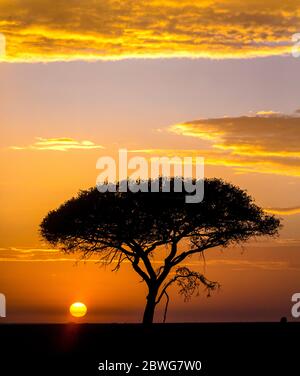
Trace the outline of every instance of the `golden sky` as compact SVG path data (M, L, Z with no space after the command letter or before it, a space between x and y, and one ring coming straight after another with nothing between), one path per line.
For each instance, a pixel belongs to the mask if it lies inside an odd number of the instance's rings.
M246 0L179 0L126 0L107 0L97 1L75 0L62 1L44 0L0 0L0 30L7 38L7 61L66 61L73 60L118 59L136 57L184 57L239 58L281 55L291 53L291 36L298 31L300 23L300 13L299 0Z

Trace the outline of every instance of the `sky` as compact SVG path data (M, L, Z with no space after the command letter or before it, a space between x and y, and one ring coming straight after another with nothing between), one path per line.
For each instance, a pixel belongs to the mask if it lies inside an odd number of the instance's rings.
M6 41L6 54L0 55L0 158L1 170L0 193L0 290L7 297L7 317L0 322L67 322L71 320L68 310L70 303L81 300L89 307L85 322L139 322L143 311L146 289L127 263L116 274L96 263L97 255L86 263L78 262L78 255L67 256L45 244L38 234L39 224L46 214L79 191L95 185L97 175L96 162L100 156L117 156L118 148L126 148L133 156L203 156L205 160L205 176L220 177L247 190L257 204L282 218L283 227L278 238L252 241L242 247L206 251L206 265L197 256L188 261L192 267L221 284L221 289L208 299L204 293L187 303L173 289L168 321L277 321L284 315L290 320L291 296L300 289L299 227L300 223L300 59L292 56L293 46L292 35L300 31L300 1L256 0L152 1L70 1L0 0L0 30ZM158 310L156 320L162 321L163 304Z

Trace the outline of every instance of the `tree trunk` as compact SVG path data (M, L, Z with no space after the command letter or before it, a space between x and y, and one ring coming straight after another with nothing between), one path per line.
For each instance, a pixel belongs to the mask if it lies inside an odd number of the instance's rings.
M156 301L157 293L158 293L157 289L151 288L149 288L149 292L147 298L147 300L143 317L143 324L146 325L151 325L153 322L155 309L156 305Z

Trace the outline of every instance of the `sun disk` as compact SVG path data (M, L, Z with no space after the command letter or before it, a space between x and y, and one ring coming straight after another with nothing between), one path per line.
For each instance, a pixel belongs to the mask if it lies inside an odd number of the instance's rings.
M72 304L71 303L70 309L69 309L72 316L75 317L81 317L85 316L87 312L87 308L85 304L80 302L76 302Z

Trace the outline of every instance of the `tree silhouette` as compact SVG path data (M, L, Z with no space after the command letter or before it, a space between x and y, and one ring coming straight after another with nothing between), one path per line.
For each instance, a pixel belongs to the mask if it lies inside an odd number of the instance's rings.
M219 287L218 283L207 280L204 275L190 270L182 264L187 258L218 246L225 247L233 243L243 242L252 237L266 235L273 236L277 234L280 223L279 219L265 214L245 191L220 179L204 179L204 200L199 203L185 203L186 191L178 192L174 188L175 179L171 178L171 192L163 192L161 186L159 192L109 192L101 193L95 188L82 191L75 197L67 201L56 210L49 212L40 225L41 236L53 246L60 248L66 253L79 252L84 259L96 253L104 264L115 264L113 270L119 269L123 261L128 260L135 271L147 285L148 291L143 319L145 325L153 322L155 308L164 295L167 299L167 308L169 300L168 289L173 283L177 283L184 298L189 299L202 283L209 293ZM163 246L164 250L159 253L165 255L160 264L154 263L154 257ZM145 184L151 184L151 179Z

